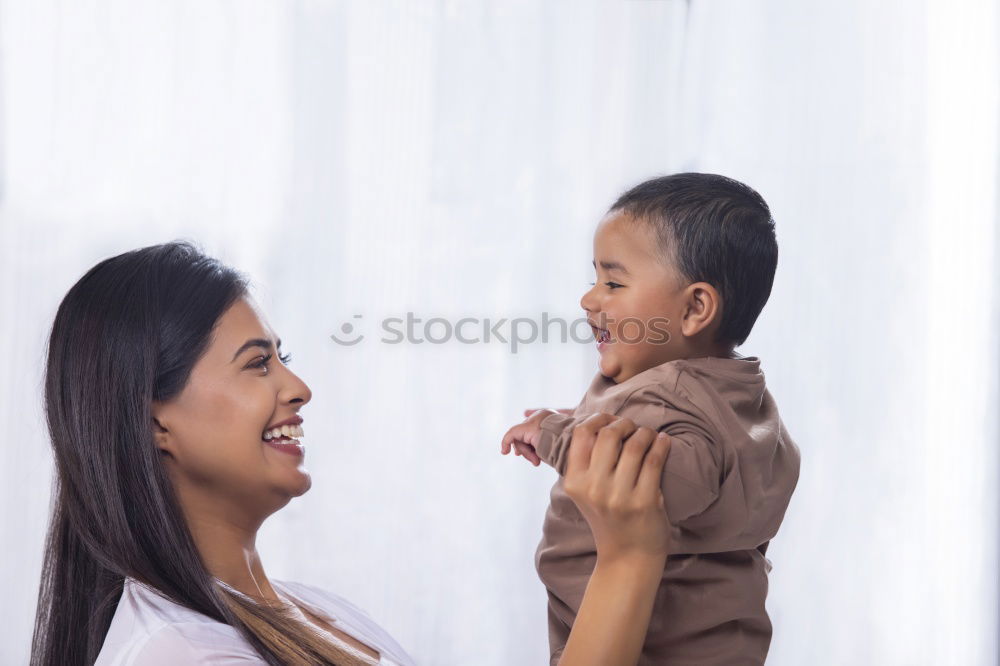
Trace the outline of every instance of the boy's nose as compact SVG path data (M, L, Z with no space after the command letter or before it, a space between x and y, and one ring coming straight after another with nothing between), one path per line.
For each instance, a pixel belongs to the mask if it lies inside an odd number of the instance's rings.
M594 290L596 289L596 285L585 292L581 298L580 304L583 309L588 312L594 312L598 307L596 299L593 295Z

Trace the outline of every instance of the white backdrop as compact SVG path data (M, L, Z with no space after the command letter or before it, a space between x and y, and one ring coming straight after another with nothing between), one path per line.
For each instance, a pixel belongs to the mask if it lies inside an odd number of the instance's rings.
M769 556L774 564L768 605L775 627L769 664L994 664L997 650L998 312L997 306L998 10L990 0L805 3L795 0L592 2L180 2L0 0L0 347L7 356L0 386L0 418L10 433L1 451L0 663L26 662L47 510L51 463L40 407L42 352L47 329L64 292L91 265L114 252L185 237L255 277L262 303L315 396L304 413L314 489L267 522L258 543L269 575L327 586L368 609L423 663L448 666L546 663L545 596L531 565L553 472L497 455L499 437L525 407L574 405L597 367L592 347L535 343L513 354L503 344L389 345L378 343L377 321L385 316L578 316L578 298L590 278L590 234L603 210L623 188L652 175L681 170L725 172L760 189L776 216L781 255L772 297L742 353L758 355L803 459L799 487ZM348 321L368 337L355 347L339 347L328 338Z

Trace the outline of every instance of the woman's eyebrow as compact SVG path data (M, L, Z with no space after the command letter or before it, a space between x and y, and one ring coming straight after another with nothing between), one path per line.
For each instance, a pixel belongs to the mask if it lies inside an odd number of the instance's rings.
M238 356L248 349L255 347L261 348L265 351L270 350L272 344L270 340L262 338L254 338L246 341L236 352L231 362L235 361ZM277 339L276 349L280 351L281 345L281 340Z

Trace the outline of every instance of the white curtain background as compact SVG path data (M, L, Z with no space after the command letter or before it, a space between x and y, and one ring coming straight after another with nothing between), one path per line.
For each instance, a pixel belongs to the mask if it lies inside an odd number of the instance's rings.
M681 170L717 171L744 180L767 197L777 222L780 260L772 297L742 353L759 355L787 426L802 451L801 477L783 526L770 549L771 664L994 664L997 658L998 307L998 9L992 0L805 3L796 0L565 2L180 2L0 0L0 346L6 358L0 384L2 535L0 663L26 663L53 467L40 407L44 340L59 300L86 269L104 257L147 244L187 237L255 278L259 299L315 397L303 411L314 489L268 520L258 544L269 575L328 587L370 611L423 664L448 665L547 664L545 597L532 563L553 472L498 455L499 437L526 407L575 405L596 368L590 345L537 342L512 353L505 344L382 344L378 322L385 317L577 317L579 296L589 281L592 227L620 190L650 176ZM329 339L346 322L367 337L351 348Z

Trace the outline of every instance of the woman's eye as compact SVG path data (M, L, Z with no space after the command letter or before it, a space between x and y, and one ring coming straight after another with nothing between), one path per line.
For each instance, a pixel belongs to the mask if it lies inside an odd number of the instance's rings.
M253 368L263 368L267 366L267 363L272 359L272 353L264 356L259 357L260 360L250 364L248 367Z
M266 369L268 364L273 357L273 354L268 354L259 358L260 360L247 366L249 367L257 369L263 368ZM282 363L287 365L291 360L291 354L279 354L278 358Z

